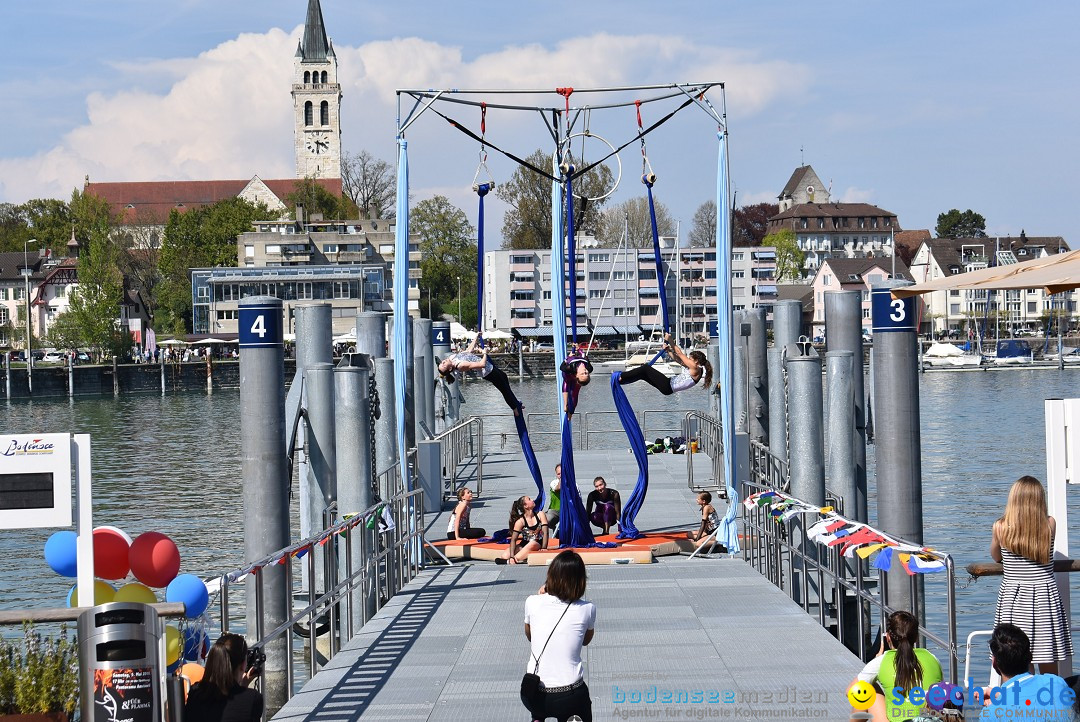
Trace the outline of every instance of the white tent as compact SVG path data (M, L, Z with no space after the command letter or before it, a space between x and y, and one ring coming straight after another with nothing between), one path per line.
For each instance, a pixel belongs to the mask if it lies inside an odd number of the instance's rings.
M510 333L496 329L492 330L482 332L482 335L485 340L510 340L515 337Z
M451 322L450 327L450 334L452 339L468 339L470 340L475 337L476 333L467 329L459 323L455 322Z
M906 297L941 290L964 289L997 290L1036 289L1040 288L1051 294L1067 291L1080 287L1080 250L1066 253L1049 255L1020 263L996 266L954 275L920 284L893 289L891 294L896 297Z

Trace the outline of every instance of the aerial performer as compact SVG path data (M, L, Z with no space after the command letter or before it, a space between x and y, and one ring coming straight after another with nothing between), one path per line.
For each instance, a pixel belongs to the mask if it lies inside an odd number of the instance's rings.
M665 338L665 351L686 369L671 379L648 364L643 364L622 373L618 381L619 385L626 385L643 380L665 395L688 390L695 387L704 378L703 388L707 390L711 387L713 370L705 354L698 349L687 354L674 342L671 333L666 333Z
M594 367L584 354L579 350L573 350L559 367L562 374L562 389L564 405L564 410L568 418L572 417L576 408L581 387L587 385L591 379L591 373Z
M493 384L500 392L509 408L514 412L515 416L520 416L522 405L515 395L505 372L495 366L489 358L486 347L482 347L480 353L476 353L477 345L482 341L479 332L465 351L448 355L438 364L438 372L449 383L453 383L458 375L469 370L478 370L483 379Z

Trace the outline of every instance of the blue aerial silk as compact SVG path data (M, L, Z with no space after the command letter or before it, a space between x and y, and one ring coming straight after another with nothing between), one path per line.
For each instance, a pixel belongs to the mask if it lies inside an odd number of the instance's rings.
M636 485L622 508L620 517L618 538L634 539L642 536L635 525L634 521L644 501L648 490L649 470L648 456L644 438L635 414L619 382L621 372L614 372L611 377L611 387L616 409L631 446L639 471Z
M644 177L643 182L647 188L653 243L654 258L656 269L660 303L662 314L663 328L664 332L671 332L671 327L666 292L665 275L663 271L663 262L658 232L653 193L653 183Z
M729 511L722 523L721 537L731 554L740 550L735 527L735 515L732 510L736 507L738 497L734 469L735 430L733 421L734 415L733 335L732 323L731 258L732 253L729 181L727 163L727 134L721 130L718 134L719 144L716 193L717 220L716 229L717 285L717 318L719 354L720 411L721 415L724 484L728 492L729 502Z
M475 187L478 195L478 241L477 264L477 314L478 324L482 326L483 312L484 282L484 261L485 255L484 241L485 213L484 198L491 190L494 184L484 183ZM483 338L479 341L483 346Z
M586 547L596 543L577 487L573 453L573 436L571 419L567 417L562 402L562 375L556 373L556 390L561 426L562 449L561 454L562 474L560 500L560 545L564 547ZM566 254L563 233L563 209L564 191L567 206L571 206L573 197L570 183L568 179L566 185L553 180L552 192L552 279L557 291L552 294L553 308L553 326L556 357L560 364L567 358L566 338L567 332L565 281L567 274ZM567 244L570 249L570 268L569 272L571 317L576 326L576 271L573 260L573 243L571 230L571 238ZM572 213L570 213L568 228L572 228ZM553 167L557 169L558 159L554 158Z
M408 311L409 263L409 196L407 141L399 136L399 162L397 179L395 246L395 258L393 277L394 359L394 384L396 391L396 399L398 456L403 484L406 491L412 491L412 480L408 463L408 448L406 442L406 359L411 358L412 351L408 330L410 322Z

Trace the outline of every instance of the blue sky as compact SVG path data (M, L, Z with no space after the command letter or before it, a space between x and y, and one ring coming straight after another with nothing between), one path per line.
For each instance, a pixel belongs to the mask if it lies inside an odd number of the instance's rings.
M731 133L731 172L739 203L773 199L802 159L813 166L838 200L870 202L897 213L904 228L933 228L938 213L953 207L980 211L993 234L1061 235L1078 244L1069 168L1078 168L1076 83L1079 62L1072 48L1080 9L1075 3L919 2L596 2L564 7L538 3L373 3L354 0L322 0L324 15L342 65L344 148L393 160L396 87L532 87L622 85L704 80L725 81ZM50 0L36 3L5 3L0 15L7 31L0 49L0 118L0 201L69 196L86 174L98 181L292 176L291 61L307 0L178 0L174 2ZM691 109L649 139L650 159L661 180L656 193L687 230L694 209L712 194L715 140L707 117ZM478 149L435 116L422 119L409 133L414 201L441 192L473 214L470 185ZM522 154L540 147L545 139L539 122L489 114L491 136ZM595 122L614 141L633 131L633 118L610 114ZM641 162L633 146L621 155L632 177ZM496 181L514 171L509 161L492 160ZM640 184L623 182L617 201L640 193Z

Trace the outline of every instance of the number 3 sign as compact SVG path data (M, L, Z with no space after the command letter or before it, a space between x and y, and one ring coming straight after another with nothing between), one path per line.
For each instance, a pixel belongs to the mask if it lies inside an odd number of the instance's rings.
M917 321L915 301L914 297L907 297L901 299L893 298L889 288L875 288L871 292L872 328L874 333L889 332L915 332Z
M253 305L247 306L241 305L239 309L239 348L264 348L281 347L283 340L282 306L278 304Z

